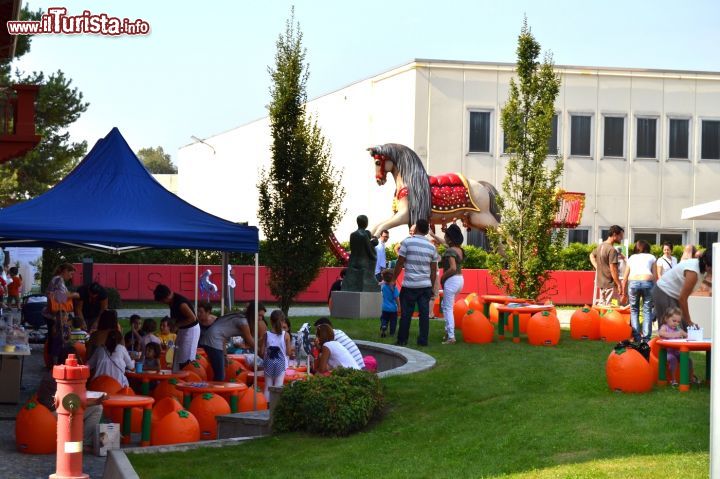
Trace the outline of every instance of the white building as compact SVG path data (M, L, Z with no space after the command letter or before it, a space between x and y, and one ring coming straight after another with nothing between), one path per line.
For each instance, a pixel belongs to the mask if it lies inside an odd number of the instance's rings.
M594 243L611 224L623 225L630 241L642 238L654 243L667 240L677 243L693 242L708 245L717 240L720 221L696 222L680 219L682 208L717 199L720 176L720 73L586 67L556 66L562 82L556 105L557 114L550 146L566 161L562 188L587 194L581 227L570 233L570 240ZM417 60L319 97L307 104L332 146L333 160L344 173L346 215L336 233L343 240L355 227L355 216L367 213L372 224L389 217L394 186L392 181L379 188L374 181L374 164L366 150L368 146L392 142L408 145L418 153L430 174L460 172L473 179L490 181L500 189L507 159L503 152L503 134L498 115L507 99L514 64ZM257 224L257 182L259 169L270 164L270 135L267 117L181 148L178 155L180 196L199 207L227 219ZM394 241L406 235L405 227L390 232Z

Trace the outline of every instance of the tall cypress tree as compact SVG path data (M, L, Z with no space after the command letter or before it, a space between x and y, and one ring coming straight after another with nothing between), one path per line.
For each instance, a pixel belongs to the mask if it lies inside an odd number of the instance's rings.
M487 232L496 253L489 255L489 265L495 284L509 293L524 298L537 298L547 292L548 273L559 264L559 254L564 244L564 230L553 232L553 222L559 206L557 194L563 169L562 158L548 159L548 141L551 135L555 100L559 91L560 79L554 71L551 57L547 54L542 64L538 60L541 48L529 29L526 19L517 43L517 80L511 79L509 99L502 110L501 120L510 155L498 204L502 214L502 222L499 229Z
M342 216L342 203L345 193L340 183L342 174L335 170L330 160L330 147L315 120L308 117L305 110L308 73L299 23L295 23L293 8L284 33L278 37L274 67L268 68L271 78L269 116L272 138L272 159L270 168L261 172L258 184L260 225L266 237L266 251L262 261L270 268L269 285L272 293L279 298L281 309L287 314L293 299L315 279L320 269L327 238Z

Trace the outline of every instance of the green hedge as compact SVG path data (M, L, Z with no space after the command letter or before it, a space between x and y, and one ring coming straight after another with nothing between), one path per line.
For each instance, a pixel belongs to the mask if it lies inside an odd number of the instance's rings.
M367 371L341 368L336 370L329 376L314 376L305 381L295 381L284 387L282 395L273 413L273 432L303 431L326 436L345 436L362 429L374 418L380 416L384 403L382 386L376 375Z

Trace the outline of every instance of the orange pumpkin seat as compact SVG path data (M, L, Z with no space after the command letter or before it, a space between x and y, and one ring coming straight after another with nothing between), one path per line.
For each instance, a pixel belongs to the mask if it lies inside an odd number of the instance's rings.
M48 409L43 405L34 401L30 401L20 410L16 418L15 430L16 444L17 450L22 453L31 454L50 454L56 452L57 444L57 417Z
M454 328L462 330L463 319L469 308L465 300L462 299L455 302L453 308Z
M189 411L197 418L200 428L201 440L217 439L217 423L216 416L230 414L231 410L226 400L220 396L212 393L205 393L197 396L192 400Z
M650 391L654 383L653 369L649 363L640 353L633 349L627 348L616 348L610 354L606 363L606 373L608 385L611 390L627 393L641 393Z
M469 309L463 319L463 339L465 343L483 344L492 342L493 338L494 330L493 326L479 309L475 310Z
M159 381L158 385L153 391L152 395L157 402L164 398L168 397L172 397L176 399L181 402L183 399L183 393L176 388L178 381L176 378L172 378L166 381Z
M600 335L603 340L607 342L618 342L630 338L632 334L632 328L621 314L613 310L609 310L605 315L601 316L600 327Z
M202 366L198 361L192 361L182 369L196 375L201 378L201 381L207 381L207 374L205 370Z
M548 311L543 311L533 315L528 322L527 327L528 342L532 345L541 346L553 346L558 344L560 339L560 324L558 319Z
M106 375L102 375L97 377L90 382L88 386L88 390L95 391L99 391L104 392L108 394L116 394L123 389L122 385L118 381L111 377Z
M596 340L600 339L600 315L596 310L589 308L586 306L575 311L571 317L570 327L571 337L578 340Z
M265 396L261 390L255 390L255 388L249 387L241 396L239 402L239 411L244 412L253 411L253 391L255 391L254 395L255 394L257 406L257 410L263 410L267 409L267 402Z
M183 408L180 402L179 402L173 397L164 397L156 402L152 410L152 429L154 429L156 424L164 417L168 414L178 411L182 410Z
M214 377L213 371L208 359L204 356L200 354L196 354L196 361L202 366L206 373L207 380L212 381Z
M151 436L151 445L162 445L195 442L200 441L200 427L196 418L188 410L179 410L167 414L163 417L152 427Z

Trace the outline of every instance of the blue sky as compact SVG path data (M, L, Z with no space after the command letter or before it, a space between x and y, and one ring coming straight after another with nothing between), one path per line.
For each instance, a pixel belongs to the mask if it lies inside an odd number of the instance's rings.
M67 7L69 14L80 14L86 9L92 13L146 20L151 24L151 34L137 37L62 36L58 35L34 37L31 52L16 63L23 70L64 71L91 104L87 112L69 129L73 138L88 141L89 146L117 125L133 149L161 145L174 157L178 147L191 142L190 136L207 137L265 116L269 84L268 66L273 64L276 38L283 29L292 4L302 28L310 71L308 93L311 98L417 58L499 62L514 62L516 42L524 14L544 50L552 50L556 64L719 71L720 4L717 0L683 1L451 1L377 1L351 2L336 0L219 1L202 3L179 0L127 0L113 2L25 0L31 8Z

